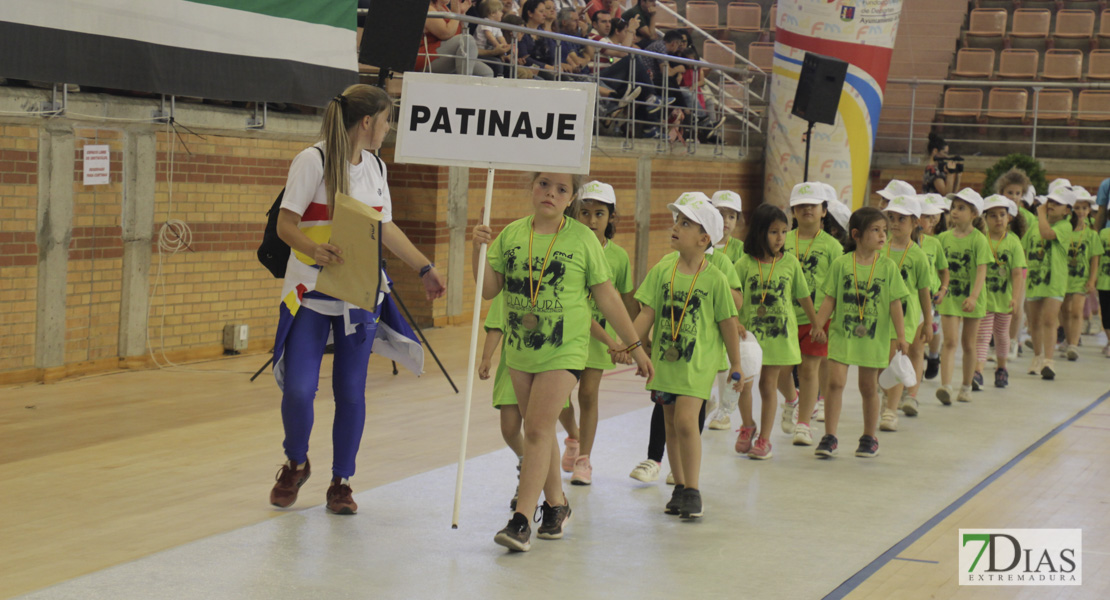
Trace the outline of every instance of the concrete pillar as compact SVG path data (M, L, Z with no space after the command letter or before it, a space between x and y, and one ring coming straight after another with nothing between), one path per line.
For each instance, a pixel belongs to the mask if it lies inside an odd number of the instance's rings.
M149 280L155 204L156 138L154 132L143 130L125 131L123 162L123 201L121 221L123 250L118 352L120 357L133 357L145 355L147 351Z
M458 316L463 312L464 298L465 261L469 259L470 254L466 248L466 239L468 224L469 167L448 167L447 216L447 224L449 231L447 277L447 317Z
M636 236L635 245L635 263L633 267L634 278L637 285L643 281L649 269L648 258L650 243L652 186L651 187L652 167L651 156L640 156L637 161L636 174L636 202L634 214Z
M71 239L74 207L73 189L75 160L75 143L72 125L49 122L40 128L38 150L38 185L36 239L38 250L35 367L40 368L60 367L65 363L66 312L68 251Z

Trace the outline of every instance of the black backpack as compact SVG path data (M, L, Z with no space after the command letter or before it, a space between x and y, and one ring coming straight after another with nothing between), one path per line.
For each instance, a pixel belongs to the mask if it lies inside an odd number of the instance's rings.
M260 263L269 270L275 278L284 279L291 249L278 235L276 230L278 217L285 189L283 188L266 214L267 220L262 241L257 251L257 257ZM319 152L322 162L324 162L323 150L316 146L312 147Z

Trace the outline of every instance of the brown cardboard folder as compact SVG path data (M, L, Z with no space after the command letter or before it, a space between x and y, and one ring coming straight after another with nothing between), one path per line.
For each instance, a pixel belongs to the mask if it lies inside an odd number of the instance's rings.
M317 279L316 290L369 311L376 309L381 281L381 212L345 194L337 193L335 202L330 243L342 250L343 264L333 264L323 267Z

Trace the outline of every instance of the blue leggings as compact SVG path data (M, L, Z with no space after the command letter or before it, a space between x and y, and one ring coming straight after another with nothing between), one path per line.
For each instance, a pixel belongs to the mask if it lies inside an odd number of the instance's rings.
M363 433L365 418L365 393L368 362L373 342L373 334L360 335L367 325L360 326L360 332L352 335L344 335L343 316L326 316L302 307L296 314L284 346L285 376L281 409L285 434L284 445L286 456L298 464L307 461L309 438L314 421L313 404L319 384L321 362L330 331L334 331L333 389L336 406L332 432L333 442L333 476L341 478L352 477L355 472L355 460Z

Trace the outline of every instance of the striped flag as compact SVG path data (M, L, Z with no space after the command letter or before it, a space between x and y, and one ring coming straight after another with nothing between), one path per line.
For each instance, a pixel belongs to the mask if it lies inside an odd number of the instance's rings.
M65 83L164 94L227 100L284 102L321 106L347 86L357 82L356 0L6 0L0 3L0 77Z

